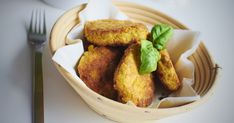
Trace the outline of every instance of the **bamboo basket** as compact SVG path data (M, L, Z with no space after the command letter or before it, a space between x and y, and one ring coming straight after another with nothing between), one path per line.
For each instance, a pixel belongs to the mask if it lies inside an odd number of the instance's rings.
M78 82L67 72L61 67L58 64L54 63L57 69L61 74L73 88L82 98L86 102L90 108L94 110L102 116L115 121L122 122L138 122L145 121L156 120L173 115L188 111L199 105L203 103L214 93L214 89L219 70L219 66L216 64L207 50L203 42L201 42L198 48L194 54L188 58L194 63L195 67L195 82L193 86L195 90L201 97L201 99L197 101L181 106L170 108L157 109L143 108L134 107L111 100L100 95L94 92ZM164 23L168 24L172 26L176 29L188 29L188 28L174 19L158 11L139 5L131 3L121 2L114 2L115 5L128 16L132 20L146 24L150 24L152 25L158 22ZM65 43L66 37L68 33L75 25L79 23L78 12L85 8L86 4L83 4L72 9L66 12L58 19L53 28L51 32L50 39L50 48L52 55L54 54L57 49L62 47L66 45Z

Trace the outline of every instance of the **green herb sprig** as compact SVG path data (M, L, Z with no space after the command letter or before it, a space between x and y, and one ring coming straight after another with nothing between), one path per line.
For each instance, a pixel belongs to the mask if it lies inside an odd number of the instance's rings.
M150 73L156 70L157 68L157 63L160 59L160 51L166 48L166 45L169 40L172 36L174 31L172 27L168 25L164 24L157 24L156 26L155 24L151 31L150 41L146 40L141 40L141 50L140 48L141 53L140 58L141 62L139 72L141 74L145 74Z

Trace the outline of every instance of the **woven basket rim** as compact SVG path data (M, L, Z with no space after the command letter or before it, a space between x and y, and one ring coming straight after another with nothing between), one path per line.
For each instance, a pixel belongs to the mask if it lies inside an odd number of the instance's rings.
M201 99L188 104L176 107L168 108L160 108L156 110L154 109L148 108L134 107L124 104L117 102L100 95L94 92L90 89L87 89L82 87L79 89L86 89L87 93L87 95L92 96L104 97L103 99L108 103L112 103L115 102L117 107L119 107L126 106L126 107L131 109L132 108L142 110L146 110L152 112L156 112L154 111L161 112L175 110L176 110L179 112L184 112L190 110L206 101L209 97L213 95L214 90L216 86L218 77L220 72L220 68L218 64L214 62L214 60L209 51L208 54L210 57L213 64L216 68L215 67L216 71L215 77L213 83L211 87L208 91ZM135 3L129 2L116 2L115 0L114 4L118 6L119 5L123 4L127 4L140 7L146 9L148 10L146 11L151 11L155 13L157 13L168 19L173 21L173 23L175 23L179 25L185 29L189 29L189 28L175 19L171 17L166 14L152 8L141 5ZM83 5L76 6L62 14L57 20L53 26L51 30L51 33L49 39L50 39L49 43L49 47L52 57L56 50L52 46L53 40L54 28L55 28L59 25L56 25L59 23L60 19L64 17L69 13L76 10L77 12L81 7L82 9L88 4L81 4ZM53 62L56 67L56 68L60 73L68 82L71 81L75 81L75 79L61 67L57 64L58 63ZM208 52L208 50L202 41L201 42L204 46L204 47Z

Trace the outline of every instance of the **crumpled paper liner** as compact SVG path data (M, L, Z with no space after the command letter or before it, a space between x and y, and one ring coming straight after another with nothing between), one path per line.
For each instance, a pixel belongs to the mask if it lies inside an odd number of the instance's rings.
M175 65L175 68L183 86L177 91L170 94L166 97L160 100L159 97L163 97L167 91L160 87L156 87L156 92L155 97L152 103L148 108L166 108L178 106L186 104L200 99L200 96L193 90L192 85L194 81L194 64L188 60L188 56L195 52L200 42L199 37L200 33L196 31L184 30L175 30L173 36L167 44L167 48L172 60ZM125 14L120 11L108 0L104 0L101 2L98 0L91 0L87 5L85 9L79 13L80 23L75 26L67 36L67 40L66 41L67 45L57 50L52 58L54 62L55 62L65 69L68 72L76 79L82 82L76 73L76 65L79 59L82 55L84 51L83 48L83 43L81 39L83 38L83 30L85 22L88 21L100 19L111 19L126 20L129 18ZM130 105L135 106L133 103L129 102L126 104ZM153 26L150 24L149 28Z

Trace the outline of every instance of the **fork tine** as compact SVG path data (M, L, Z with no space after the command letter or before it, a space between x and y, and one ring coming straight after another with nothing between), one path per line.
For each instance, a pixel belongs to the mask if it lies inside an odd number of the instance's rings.
M32 27L33 21L34 16L33 18L34 14L34 10L33 9L31 16L30 24L29 28L29 32L32 32L33 31Z
M46 35L46 27L45 12L45 10L43 14L43 10L39 9L34 9L32 12L31 20L29 29L28 34L28 39L32 45L36 46L37 45L41 47L46 41L47 36Z
M43 34L46 34L46 20L45 9L43 12Z
M41 10L40 9L38 14L39 20L39 32L38 33L42 34L42 27L41 29L42 24L41 20L42 20Z
M35 26L34 31L36 33L38 33L38 27L37 29L38 25L38 9L36 9L35 19L35 23L34 28Z

